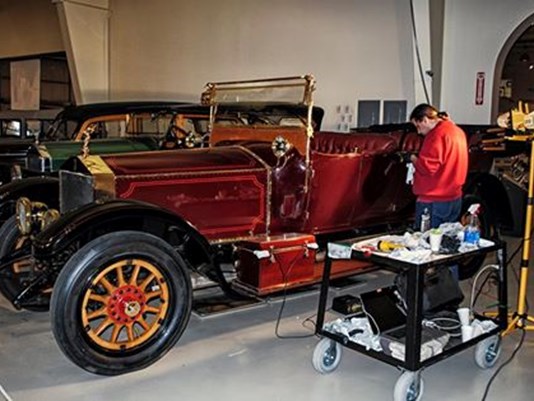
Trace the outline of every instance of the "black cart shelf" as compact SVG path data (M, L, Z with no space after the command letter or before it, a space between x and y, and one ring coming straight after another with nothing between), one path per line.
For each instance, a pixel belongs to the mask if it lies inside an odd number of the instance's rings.
M475 360L479 367L488 368L494 365L500 353L500 333L506 329L508 316L506 270L506 244L501 242L467 252L450 255L435 255L427 262L416 264L392 258L382 253L356 250L353 246L359 240L345 240L328 244L328 250L324 266L317 316L316 334L324 338L316 346L313 359L314 367L321 373L329 373L336 369L340 361L343 347L357 351L396 367L404 371L395 385L394 400L422 400L423 384L420 373L422 369L471 347L476 345ZM406 302L407 310L405 356L404 361L382 352L373 350L350 340L341 334L325 330L325 316L330 280L332 259L349 259L362 260L374 263L378 268L397 273L403 272L407 275ZM451 338L443 351L424 360L421 360L421 329L423 317L423 283L425 271L430 268L445 268L468 258L495 253L498 279L498 309L494 318L474 313L474 317L480 320L491 320L498 326L465 342L460 339Z

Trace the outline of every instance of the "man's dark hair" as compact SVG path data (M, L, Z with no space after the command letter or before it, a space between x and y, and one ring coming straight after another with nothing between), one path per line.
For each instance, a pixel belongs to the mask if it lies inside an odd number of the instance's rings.
M422 103L424 104L420 104L414 108L410 115L410 121L414 120L417 121L421 121L425 117L432 119L436 119L438 118L447 119L449 115L445 112L440 112L433 106L428 104Z

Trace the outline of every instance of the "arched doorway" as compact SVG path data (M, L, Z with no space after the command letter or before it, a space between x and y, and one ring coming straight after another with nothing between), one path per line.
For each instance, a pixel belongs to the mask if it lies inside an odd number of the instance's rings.
M501 49L496 61L492 97L491 121L495 122L498 115L509 110L513 107L517 107L519 99L529 104L530 111L534 110L534 14L522 22L512 33Z

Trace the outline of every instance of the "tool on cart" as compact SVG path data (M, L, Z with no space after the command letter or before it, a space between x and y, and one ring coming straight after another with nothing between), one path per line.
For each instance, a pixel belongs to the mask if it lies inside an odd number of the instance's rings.
M396 249L400 249L405 248L405 245L400 243L399 243L383 240L377 242L377 249L383 252L391 252L395 250Z

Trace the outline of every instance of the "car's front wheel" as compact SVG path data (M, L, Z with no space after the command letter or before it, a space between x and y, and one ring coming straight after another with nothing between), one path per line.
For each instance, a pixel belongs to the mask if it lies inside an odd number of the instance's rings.
M150 234L131 231L123 231L104 235L88 243L77 251L64 266L55 283L50 307L53 333L60 348L69 359L87 371L105 375L117 375L141 369L153 363L169 351L182 335L190 317L192 298L191 284L185 263L179 254L163 240Z
M33 265L30 258L29 237L21 235L16 223L16 216L12 216L4 222L0 229L0 259L12 256L15 252L19 252L25 248L27 249L27 257L19 259L12 263L3 267L0 271L0 292L11 301L15 300L23 291L28 289L39 275L33 269ZM46 281L38 285L37 289L24 297L21 307L33 311L47 311L51 290L51 286Z

